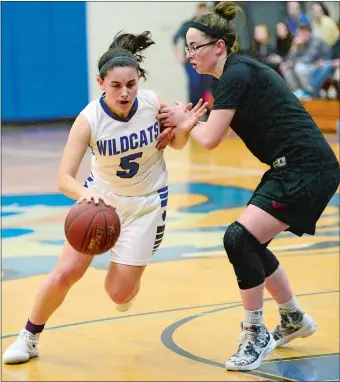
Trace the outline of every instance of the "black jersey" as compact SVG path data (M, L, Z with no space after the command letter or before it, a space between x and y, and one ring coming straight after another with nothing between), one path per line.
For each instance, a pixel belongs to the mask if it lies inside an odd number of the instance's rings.
M300 102L291 91L282 77L266 65L244 56L234 53L227 59L222 76L217 82L214 92L214 109L237 109L230 126L243 141L251 152L262 162L271 165L279 158L284 157L288 166L308 168L325 167L338 163L333 151L325 139L324 135Z

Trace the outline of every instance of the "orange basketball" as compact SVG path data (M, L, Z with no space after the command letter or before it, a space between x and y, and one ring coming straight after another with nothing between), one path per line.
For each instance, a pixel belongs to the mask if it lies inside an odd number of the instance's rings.
M80 203L75 204L70 210L66 218L64 226L65 235L69 243L75 250L84 254L93 255L103 254L113 247L119 238L121 227L119 217L115 210L112 206L107 206L101 199L97 205L92 201L90 203L85 200Z

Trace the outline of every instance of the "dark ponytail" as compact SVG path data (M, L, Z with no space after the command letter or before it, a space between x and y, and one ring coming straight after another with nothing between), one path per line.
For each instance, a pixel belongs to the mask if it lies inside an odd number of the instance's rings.
M147 71L143 69L140 66L144 59L143 50L156 43L151 38L151 34L148 30L138 35L127 33L120 31L114 38L113 42L111 43L107 52L103 54L98 63L99 76L104 79L107 73L107 71L115 67L126 67L124 66L134 67L145 80L146 78Z

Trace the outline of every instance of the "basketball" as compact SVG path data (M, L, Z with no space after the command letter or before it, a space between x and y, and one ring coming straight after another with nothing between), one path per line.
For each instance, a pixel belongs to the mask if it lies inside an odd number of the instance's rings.
M89 255L98 255L104 253L113 247L119 238L121 226L119 217L115 210L112 206L107 206L101 199L97 205L92 201L90 203L85 200L72 206L66 218L64 226L65 235L69 243L77 251Z

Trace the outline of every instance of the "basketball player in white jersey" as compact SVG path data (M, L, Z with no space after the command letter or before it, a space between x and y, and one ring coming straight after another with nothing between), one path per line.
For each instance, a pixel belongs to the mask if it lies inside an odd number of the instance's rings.
M164 104L152 90L138 90L139 77L145 77L146 73L140 66L144 58L142 52L153 43L149 31L139 35L118 34L108 50L100 59L98 65L99 74L97 80L103 94L100 98L91 102L79 115L72 126L62 158L58 178L59 190L72 199L98 203L100 199L115 207L121 221L121 234L111 253L111 259L105 282L105 289L119 311L126 311L139 290L141 277L147 264L151 262L152 256L159 246L164 235L168 194L167 179L167 171L162 150L171 138L170 144L173 148L182 149L186 143L189 135L167 127L160 138L160 127L156 117ZM56 266L49 275L39 291L25 328L20 333L16 341L8 347L3 356L3 363L21 363L39 355L37 346L40 334L49 318L62 303L71 287L83 276L91 263L93 257L76 252L66 240L62 254ZM92 150L92 172L83 185L75 179L79 167L88 147ZM194 120L198 120L207 110L201 101L190 112Z

